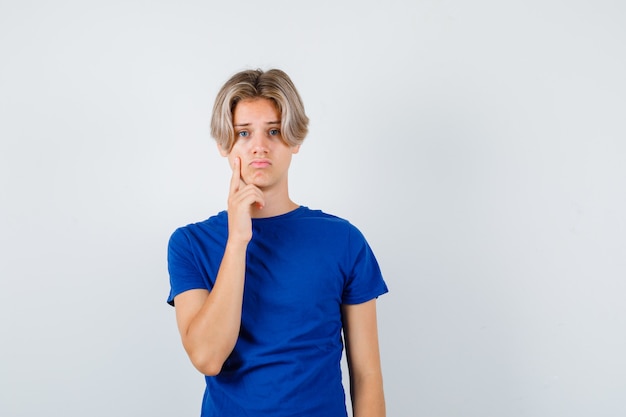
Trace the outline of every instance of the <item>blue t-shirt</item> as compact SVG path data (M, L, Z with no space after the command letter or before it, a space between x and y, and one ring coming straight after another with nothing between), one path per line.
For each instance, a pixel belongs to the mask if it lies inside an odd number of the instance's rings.
M292 417L296 416L345 417L346 412L340 365L343 346L341 336L342 324L340 305L363 303L387 292L378 264L368 244L358 229L344 219L302 206L278 217L252 219L253 236L248 246L241 329L234 349L218 375L206 378L207 385L202 406L202 416L250 416ZM168 264L171 286L168 302L173 305L174 296L191 289L211 289L214 285L228 236L227 213L224 211L202 222L177 229L171 237L168 250Z

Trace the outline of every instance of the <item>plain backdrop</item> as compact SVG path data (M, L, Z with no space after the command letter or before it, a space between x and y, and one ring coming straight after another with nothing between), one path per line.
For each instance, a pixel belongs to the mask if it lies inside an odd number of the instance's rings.
M379 322L388 416L467 416L626 416L626 47L626 3L616 0L434 1L140 1L0 0L0 415L10 417L198 416L204 383L182 350L172 308L165 303L169 288L166 260L167 240L176 227L204 219L225 208L229 170L209 135L210 110L217 90L236 70L279 67L289 73L300 91L311 121L310 134L292 164L290 183L294 201L347 218L365 234L378 257L391 292L379 299Z

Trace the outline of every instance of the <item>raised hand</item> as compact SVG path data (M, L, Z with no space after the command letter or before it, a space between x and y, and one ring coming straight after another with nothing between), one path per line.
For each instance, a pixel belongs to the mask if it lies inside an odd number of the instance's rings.
M252 236L251 210L254 204L264 205L263 193L255 185L247 185L242 178L241 160L238 156L233 162L228 201L228 239L214 285L211 290L197 289L186 291L176 296L175 300L178 325L185 348L194 366L205 375L218 375L225 361L231 353L237 341L240 331L246 264L247 246Z
M253 205L257 205L258 209L264 207L264 198L263 193L259 188L254 185L245 183L242 177L241 168L241 161L240 157L235 157L233 162L228 201L228 220L229 240L247 243L251 240L252 236L251 210Z

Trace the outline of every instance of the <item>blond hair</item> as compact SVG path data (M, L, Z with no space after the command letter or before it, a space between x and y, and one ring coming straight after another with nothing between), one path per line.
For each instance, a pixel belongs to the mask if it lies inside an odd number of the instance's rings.
M276 106L281 116L281 132L283 140L290 146L300 145L307 135L309 119L306 115L301 98L292 81L286 73L278 69L271 69L267 71L257 69L241 71L232 76L219 91L214 104L211 122L211 133L221 148L228 152L232 150L235 140L233 124L233 112L239 101L247 99L262 98L271 100Z

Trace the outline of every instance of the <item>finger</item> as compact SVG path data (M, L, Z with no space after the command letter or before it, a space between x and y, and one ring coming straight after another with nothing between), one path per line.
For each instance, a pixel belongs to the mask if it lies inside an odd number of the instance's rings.
M235 156L233 163L232 170L232 174L230 184L230 193L233 194L239 190L241 179L240 158Z
M259 208L263 208L265 204L264 194L259 188L253 185L246 185L245 187L241 187L238 191L237 196L233 199L233 203L238 204L243 204L248 206L253 205Z

